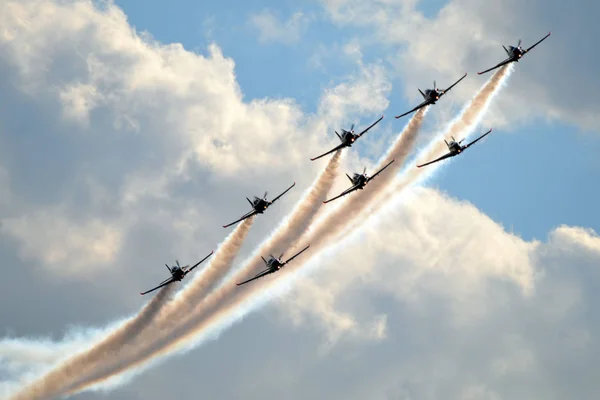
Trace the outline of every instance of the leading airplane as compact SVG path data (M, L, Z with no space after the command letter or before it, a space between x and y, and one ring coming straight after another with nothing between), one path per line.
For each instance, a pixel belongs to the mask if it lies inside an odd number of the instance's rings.
M339 195L329 200L323 201L323 203L327 203L337 199L346 195L356 190L361 190L373 179L395 161L395 158L378 171L374 175L370 177L366 174L366 166L362 174L355 173L352 178L346 174L346 175L353 185L352 187L346 190Z
M253 201L247 198L246 198L251 205L253 210L243 216L239 219L229 224L222 226L226 228L257 214L261 214L271 205L295 186L295 182L282 193L276 197L271 201L267 201L267 196L268 192L265 193L263 198L254 197Z
M502 46L506 52L508 56L508 58L495 66L484 71L477 73L480 75L486 73L509 63L514 62L518 62L521 58L535 47L544 40L551 35L550 31L546 36L527 49L523 49L521 46L521 39L519 39L516 47L510 45L508 49L506 47Z
M353 123L349 132L344 129L343 128L341 136L336 130L335 132L338 137L342 143L333 149L329 151L314 158L311 158L311 162L332 153L342 148L347 147L351 147L354 142L383 119L385 117L382 115L378 120L364 130L358 134L354 134L354 125Z
M187 266L181 267L177 259L176 261L176 265L172 267L169 267L168 264L165 264L167 268L171 274L171 277L167 279L154 288L145 292L139 294L144 295L176 281L180 281L189 273L208 258L212 255L214 251L210 251L212 252L203 259L191 267Z
M258 273L253 277L245 281L240 283L236 283L237 286L239 286L260 278L264 276L278 271L295 258L310 247L309 245L284 262L280 261L283 256L283 252L278 259L271 254L268 261L261 256L267 268L264 270Z
M409 111L405 113L395 117L397 119L409 114L431 104L436 104L436 101L439 99L467 76L466 72L459 80L446 89L437 89L435 80L433 83L434 85L433 89L429 89L425 90L425 93L418 89L425 101L420 104L416 107Z
M450 157L453 157L461 153L468 148L487 135L492 132L492 128L490 130L472 142L466 145L460 145L466 139L463 139L458 142L452 136L452 140L449 142L444 139L445 142L448 147L449 151L448 153L436 159L421 165L417 165L418 168L437 162Z

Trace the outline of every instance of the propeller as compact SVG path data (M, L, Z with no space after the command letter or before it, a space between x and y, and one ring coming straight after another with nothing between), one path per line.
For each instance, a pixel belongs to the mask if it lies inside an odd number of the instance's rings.
M181 268L178 260L176 260L176 263L179 268Z
M281 260L284 254L284 252L282 252L279 258L279 260Z
M351 126L350 132L351 131L353 134L354 130L354 122Z
M433 88L435 91L436 87L436 82L434 79L433 84Z
M169 271L170 272L171 272L171 268L167 265L169 264L165 264L167 268Z
M265 201L267 198L268 193L266 190L263 198Z
M520 39L518 39L518 42L517 47L519 48L521 45L522 40Z

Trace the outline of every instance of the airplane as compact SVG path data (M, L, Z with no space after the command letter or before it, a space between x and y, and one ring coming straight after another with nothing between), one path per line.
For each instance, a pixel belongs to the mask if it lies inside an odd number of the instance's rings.
M167 279L154 288L145 292L139 294L144 295L176 281L180 281L189 273L208 258L215 252L211 251L212 252L203 259L191 267L187 266L181 267L178 260L176 260L176 265L172 267L169 267L168 264L165 264L167 268L171 274L171 277Z
M373 175L371 177L367 176L366 171L366 166L362 174L355 173L352 178L347 173L346 175L351 182L353 186L343 192L339 195L329 200L323 201L323 203L327 203L337 199L350 193L356 190L361 190L374 178L396 160L394 159L387 164Z
M267 201L267 196L268 192L265 193L263 198L259 198L255 196L253 200L246 198L251 205L253 210L243 216L239 219L229 224L222 226L226 228L237 223L257 214L261 214L271 205L295 186L295 182L282 193L271 201Z
M508 49L506 47L502 46L508 55L509 57L505 60L493 67L484 71L478 72L479 76L509 63L514 62L518 62L520 58L526 54L552 34L549 32L546 36L527 49L523 49L521 46L521 39L519 39L516 47L510 45Z
M437 162L450 157L453 157L461 153L468 148L487 135L492 132L492 128L490 130L472 142L466 145L460 145L466 139L463 139L458 142L452 136L452 140L449 142L444 139L445 142L448 147L449 151L450 152L434 160L421 165L417 165L418 168Z
M446 89L437 89L435 80L433 83L434 86L433 89L429 89L425 90L425 93L418 89L425 101L420 104L416 107L409 111L394 118L398 119L431 104L436 104L436 101L440 99L444 95L467 76L466 72L459 80Z
M264 270L258 273L253 277L245 281L240 283L236 283L237 287L247 283L260 278L264 276L278 271L295 258L310 247L309 245L284 262L280 261L283 256L283 252L278 259L270 254L270 257L268 261L261 256L267 268Z
M336 130L335 132L337 136L338 136L342 143L333 149L323 154L311 159L313 161L332 153L342 148L347 147L351 147L354 142L384 118L383 114L377 121L358 134L354 134L354 125L353 123L349 132L344 129L343 128L341 136Z

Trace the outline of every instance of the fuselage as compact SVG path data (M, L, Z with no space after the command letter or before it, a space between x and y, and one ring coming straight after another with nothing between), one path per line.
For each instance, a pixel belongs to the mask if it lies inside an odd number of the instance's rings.
M270 270L274 272L280 270L283 264L280 260L273 257L271 257L268 262L267 265Z
M437 89L428 89L426 90L425 91L425 99L434 103L439 99L442 93Z
M171 271L173 278L174 279L179 281L182 280L185 275L185 271L177 266L173 266L171 269Z
M525 51L519 46L520 47L509 46L508 55L516 61L518 61L525 53Z
M270 203L267 201L266 200L255 197L254 200L253 204L253 208L259 213L261 213L268 208L268 207Z
M353 184L356 185L358 185L361 190L366 184L367 182L367 176L364 174L354 174L353 180Z
M344 144L345 145L349 147L355 142L356 138L356 136L353 131L349 131L343 130L342 135L342 140Z
M454 154L458 154L462 152L463 148L460 144L455 141L450 141L448 144L449 151Z

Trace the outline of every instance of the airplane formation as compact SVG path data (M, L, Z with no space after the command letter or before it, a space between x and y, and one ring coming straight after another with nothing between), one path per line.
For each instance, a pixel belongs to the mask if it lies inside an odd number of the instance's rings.
M467 72L463 76L446 89L438 89L434 80L432 89L428 89L424 92L418 89L424 99L422 103L409 111L395 117L397 119L412 113L422 108L435 104L443 96L466 77ZM383 114L379 119L359 133L355 135L353 123L349 131L342 129L342 135L335 131L341 142L338 146L310 160L314 161L346 147L350 147L360 138L383 119ZM267 201L267 191L262 198L256 197L252 200L246 198L253 209L238 220L223 226L225 229L255 215L265 213L263 212L295 186L295 181L291 186L272 200ZM354 173L352 177L346 175L353 185L337 196L322 202L328 203L358 190L363 190L366 185L396 160L391 160L378 171L369 177L364 169L362 174ZM513 62L518 62L526 54L551 35L550 31L548 34L527 49L522 49L520 38L516 46L503 47L509 58L490 68L477 73L481 75ZM271 255L268 261L261 256L267 268L249 279L236 285L240 286L270 274L278 271L311 246L307 246L287 260L282 261L283 253L277 258ZM416 166L420 168L458 155L492 132L491 129L473 141L466 145L461 144L464 140L457 141L453 136L450 141L444 140L448 148L448 153L436 159ZM181 267L176 259L176 266L170 267L166 264L171 276L156 287L140 294L144 295L174 282L180 281L190 272L213 254L212 250L209 255L191 267L187 266Z

